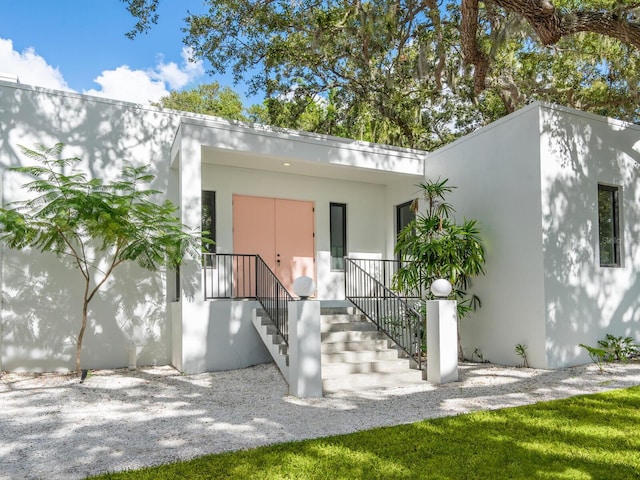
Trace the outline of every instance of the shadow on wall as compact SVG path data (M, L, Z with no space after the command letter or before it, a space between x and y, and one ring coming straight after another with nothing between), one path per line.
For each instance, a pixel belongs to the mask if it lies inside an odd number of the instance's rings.
M564 363L573 364L590 362L587 353L579 347L579 343L594 345L608 333L640 338L640 281L637 261L640 245L640 207L638 185L640 174L640 154L637 150L638 130L551 110L543 110L548 116L544 133L552 156L542 167L543 246L545 254L545 290L547 314L547 353L551 368ZM620 231L623 247L623 267L600 267L598 253L599 243L597 186L599 182L622 186L622 222Z
M79 271L69 266L65 269L54 256L13 252L5 257L4 274L11 277L10 285L4 292L2 353L4 370L32 370L36 371L73 370L75 358L77 336L81 325L83 281ZM83 368L114 368L126 366L128 361L128 349L131 342L139 347L139 364L169 364L169 348L170 328L166 319L164 298L160 294L163 290L163 276L145 271L134 264L122 264L103 288L90 303L88 324L83 343L82 364ZM33 261L25 267L26 262L37 255L43 261Z
M40 143L50 147L59 141L67 145L63 155L80 157L90 177L99 177L109 181L119 177L125 160L137 165L151 164L151 172L156 178L151 187L160 191L159 201L163 201L166 196L170 165L169 159L172 139L179 122L178 116L116 102L21 86L0 87L0 111L8 113L0 117L0 168L16 167L27 163L18 146L33 147ZM79 271L50 255L10 251L3 246L3 304L0 352L3 369L44 370L72 369L75 357L75 344L81 321L83 281ZM121 264L91 303L88 327L85 337L82 360L85 368L126 367L128 360L128 343L132 341L141 346L138 364L166 364L170 362L170 328L166 318L165 274L149 272L133 264ZM23 195L22 182L8 182L8 175L3 175L3 205Z
M74 321L74 309L70 301L75 289L81 296L81 285L72 278L71 271L52 273L48 262L29 262L30 254L21 252L13 252L5 256L3 270L6 285L3 289L2 340L3 370L66 370L72 367L75 353L75 336L80 325L79 321ZM76 309L79 316L81 309Z
M129 161L136 165L151 165L150 173L156 176L154 188L166 193L168 179L170 148L179 120L177 116L138 107L132 104L124 104L96 98L90 98L59 92L46 91L29 87L17 88L0 87L0 110L8 113L0 118L0 158L3 167L15 167L23 165L24 157L19 150L18 145L33 147L38 144L49 146L62 141L67 147L64 154L79 156L91 176L111 180L120 174L123 161Z

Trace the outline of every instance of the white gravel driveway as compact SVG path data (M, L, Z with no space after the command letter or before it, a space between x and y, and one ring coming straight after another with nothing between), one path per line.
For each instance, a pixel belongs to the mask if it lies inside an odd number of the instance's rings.
M602 373L593 365L553 371L499 367L488 364L463 364L460 368L460 381L442 386L425 383L419 386L354 393L338 393L319 399L299 399L288 396L286 384L273 363L240 370L184 376L170 367L151 367L130 371L125 369L96 371L82 385L76 377L57 374L3 374L0 378L0 479L78 479L100 473L160 464L216 452L254 447L273 443L345 433L381 426L409 423L423 419L523 404L636 385L640 385L640 361L627 364L608 364Z

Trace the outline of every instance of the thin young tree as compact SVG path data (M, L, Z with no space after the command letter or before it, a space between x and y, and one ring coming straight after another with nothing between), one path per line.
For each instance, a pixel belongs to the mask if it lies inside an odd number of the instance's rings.
M52 253L66 263L74 266L83 278L81 325L77 336L75 366L77 375L81 373L81 351L89 313L89 304L120 264L131 261L150 271L155 271L166 265L177 267L187 255L200 255L202 240L200 232L189 231L175 215L177 209L169 200L158 204L152 199L160 192L142 187L155 179L147 166L133 166L128 164L123 168L121 179L107 183L97 178L88 179L86 173L78 170L79 158L61 158L64 146L59 143L52 147L39 146L34 149L20 147L24 155L38 164L11 169L32 176L33 180L22 186L30 192L30 199L13 202L6 208L0 209L0 238L11 249L35 249L45 253Z

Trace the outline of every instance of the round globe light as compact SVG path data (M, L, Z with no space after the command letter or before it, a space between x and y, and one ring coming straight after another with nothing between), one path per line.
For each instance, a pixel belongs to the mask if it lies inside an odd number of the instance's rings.
M314 293L315 289L315 284L312 278L306 276L302 276L295 279L293 283L293 289L296 295L302 299L306 299Z
M452 290L452 286L450 282L444 278L440 278L432 282L431 287L431 291L435 297L446 297L450 294Z

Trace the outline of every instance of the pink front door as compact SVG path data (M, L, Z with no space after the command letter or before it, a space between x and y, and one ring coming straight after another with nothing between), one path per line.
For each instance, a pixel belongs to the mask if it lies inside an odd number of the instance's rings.
M304 275L315 279L314 258L315 254L314 241L314 202L233 195L233 224L234 254L258 254L278 277L285 287L291 292L293 281L298 277Z

